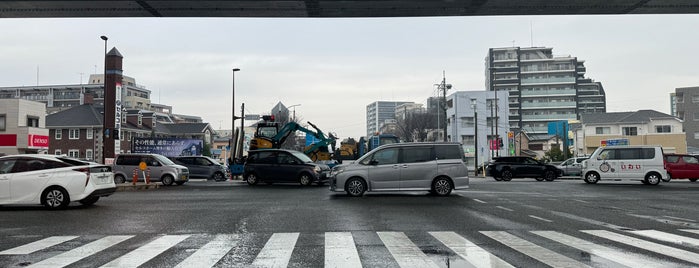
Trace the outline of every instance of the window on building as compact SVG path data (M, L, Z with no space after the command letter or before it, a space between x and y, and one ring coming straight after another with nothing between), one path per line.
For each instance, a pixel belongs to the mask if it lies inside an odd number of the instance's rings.
M85 154L85 158L88 160L93 160L93 153L92 149L87 149Z
M611 134L611 128L609 127L596 127L595 130L595 134L602 135L607 134Z
M543 144L529 144L529 149L532 150L540 151L543 150Z
M699 103L699 95L692 95L692 103Z
M471 135L462 135L462 144L465 145L474 145L475 143L475 136Z
M699 112L695 112L694 114L693 112L693 120L695 121L699 121Z
M5 131L6 129L6 115L4 114L0 114L0 131Z
M699 139L699 132L695 132L694 135L694 139Z
M87 129L86 132L86 139L93 139L93 129Z
M684 98L683 93L677 93L676 96L676 102L679 103L684 103Z
M474 121L474 117L462 117L460 121L461 121L461 128L472 128L475 126Z
M55 155L61 155L62 154L61 149L56 149L54 152Z
M69 129L69 139L73 140L74 139L79 139L80 137L80 129Z
M671 133L671 126L669 125L658 125L660 126L656 126L656 133Z
M80 157L79 150L75 149L71 149L68 151L68 155L69 157L78 158Z
M31 116L27 116L27 127L39 127L39 118L37 117Z
M55 132L55 139L57 140L61 140L62 138L62 129L56 129Z
M636 136L638 135L637 131L637 127L623 127L622 130L622 135L627 136Z

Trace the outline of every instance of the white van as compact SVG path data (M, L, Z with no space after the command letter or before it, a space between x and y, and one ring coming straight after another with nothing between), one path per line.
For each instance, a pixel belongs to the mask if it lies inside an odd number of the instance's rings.
M589 159L583 162L583 169L584 181L589 184L594 184L601 180L611 180L615 181L628 180L636 180L648 185L655 185L659 184L661 180L668 182L670 178L664 168L664 164L662 147L658 146L608 146L606 147L600 147L591 155Z

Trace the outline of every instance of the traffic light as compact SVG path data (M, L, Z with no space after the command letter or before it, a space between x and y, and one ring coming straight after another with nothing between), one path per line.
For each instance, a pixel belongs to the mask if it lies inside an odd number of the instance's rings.
M119 138L119 130L115 129L113 131L113 138L116 140L120 139Z
M499 138L498 136L498 149L503 148L504 146L502 138Z

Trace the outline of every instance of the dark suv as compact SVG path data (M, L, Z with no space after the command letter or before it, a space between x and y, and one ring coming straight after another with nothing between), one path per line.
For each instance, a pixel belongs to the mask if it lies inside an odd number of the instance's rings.
M170 159L177 164L184 166L188 168L190 173L189 176L191 178L204 178L213 180L218 181L225 181L227 172L225 166L221 165L215 160L205 156L180 156L176 157L171 157Z
M561 170L552 165L546 164L529 157L519 156L508 156L506 157L497 157L492 160L491 161L486 168L486 174L493 177L495 180L500 181L500 180L509 181L513 178L534 178L538 181L552 181L561 175Z
M321 185L327 182L330 169L327 165L314 163L307 155L297 151L277 149L267 149L249 151L247 159L245 163L243 176L249 185L254 185L261 181L270 184L276 182L297 182L304 186L309 185L314 182Z

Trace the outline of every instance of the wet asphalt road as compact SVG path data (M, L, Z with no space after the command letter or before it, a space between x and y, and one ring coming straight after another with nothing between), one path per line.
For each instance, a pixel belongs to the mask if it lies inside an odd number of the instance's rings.
M699 183L676 181L655 186L646 186L639 182L586 184L578 180L560 180L552 182L538 182L532 179L517 179L510 182L497 182L489 178L472 178L470 190L454 191L450 197L436 197L424 192L394 193L371 193L359 198L348 197L341 193L330 193L327 186L302 187L294 184L259 185L252 187L236 182L190 182L182 186L163 187L154 191L120 192L100 200L92 207L72 206L67 210L49 211L39 207L0 207L0 252L41 239L54 236L77 236L72 240L28 254L0 254L0 267L22 267L58 255L106 236L119 235L133 235L128 240L110 248L72 263L70 267L99 267L146 245L158 237L183 235L182 240L143 263L142 267L173 267L221 234L236 235L230 251L216 262L217 267L248 267L255 263L256 257L275 233L299 233L288 263L289 267L324 267L326 232L351 232L362 265L366 267L400 267L400 263L378 233L385 232L399 232L404 234L438 267L472 267L428 232L452 231L508 263L520 267L541 267L556 266L554 260L533 256L500 242L495 236L506 232L583 264L596 267L622 267L617 263L593 253L542 237L531 231L555 231L602 245L646 261L655 261L663 266L688 267L699 265L690 259L669 257L660 249L650 251L602 238L582 231L589 230L602 230L626 234L636 238L644 238L630 232L640 230L655 230L699 239L699 235L680 231L684 229L699 229ZM646 238L645 240L699 254L699 245L679 245Z

